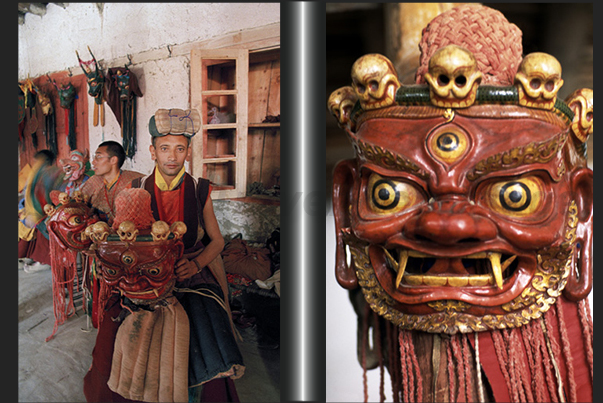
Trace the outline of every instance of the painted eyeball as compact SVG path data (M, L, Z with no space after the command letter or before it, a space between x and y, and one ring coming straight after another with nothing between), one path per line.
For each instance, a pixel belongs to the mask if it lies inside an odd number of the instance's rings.
M393 214L404 210L416 204L422 200L422 195L414 186L406 182L394 180L389 178L385 178L377 174L373 173L369 177L367 189L368 203L370 209L373 213L382 214Z
M159 275L161 272L161 268L157 267L155 267L147 270L147 271L150 275L155 276Z
M539 212L543 204L543 185L542 180L534 176L498 182L492 185L489 191L489 202L492 209L499 213L514 217L527 217Z
M112 276L118 275L117 274L117 270L109 267L104 267L104 271L107 275Z
M69 225L72 226L76 226L80 225L83 221L81 216L77 215L69 217L68 222Z

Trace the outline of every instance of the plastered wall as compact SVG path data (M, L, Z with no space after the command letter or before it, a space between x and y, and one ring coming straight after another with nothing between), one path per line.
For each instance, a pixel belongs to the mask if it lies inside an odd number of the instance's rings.
M143 96L138 99L137 122L137 136L138 150L135 156L124 164L124 168L149 174L154 166L149 156L150 137L147 130L149 119L158 108L190 108L189 49L182 44L193 44L229 34L280 23L280 5L275 3L63 3L65 8L48 2L46 15L42 16L27 14L23 25L18 26L19 51L18 72L19 80L38 77L50 73L68 70L75 75L83 74L76 56L76 49L83 61L90 60L89 47L105 72L108 68L121 66L132 61L129 69L138 79ZM105 125L93 127L92 113L88 113L89 145L92 154L103 140L121 141L120 128L110 108L105 104ZM89 111L93 110L93 99L87 95L87 87L84 93L88 99Z

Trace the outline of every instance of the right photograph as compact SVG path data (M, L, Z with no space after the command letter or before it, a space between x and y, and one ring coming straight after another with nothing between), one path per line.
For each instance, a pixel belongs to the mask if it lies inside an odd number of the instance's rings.
M593 398L593 10L593 4L367 3L326 3L326 175L327 179L326 252L326 401L459 402L592 402Z

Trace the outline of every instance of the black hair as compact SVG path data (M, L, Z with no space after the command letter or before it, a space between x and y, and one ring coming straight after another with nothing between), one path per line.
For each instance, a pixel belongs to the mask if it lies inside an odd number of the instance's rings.
M106 147L107 152L110 158L115 156L118 157L118 168L122 169L121 168L124 162L126 157L125 152L121 144L115 141L108 140L102 143L98 146L98 148L102 147Z
M55 164L54 163L56 159L56 155L52 151L47 149L45 149L38 151L34 156L35 161L36 160L42 160L49 165Z

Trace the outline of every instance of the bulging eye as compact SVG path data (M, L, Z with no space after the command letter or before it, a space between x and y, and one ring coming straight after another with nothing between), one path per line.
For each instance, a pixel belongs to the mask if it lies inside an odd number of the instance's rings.
M544 190L542 181L536 177L527 177L523 178L498 182L492 185L489 192L489 202L492 209L497 212L514 217L527 217L538 212L543 204L543 192Z
M371 174L368 181L368 204L372 212L379 214L393 214L399 212L416 204L422 199L421 193L412 185L408 183L387 178L382 177L377 174Z
M159 275L161 273L161 269L157 267L155 267L147 270L147 271L150 275L155 276Z
M110 276L114 276L117 275L117 270L109 267L104 267L103 269L106 274Z
M71 216L68 220L69 225L74 226L80 225L83 221L81 216Z

